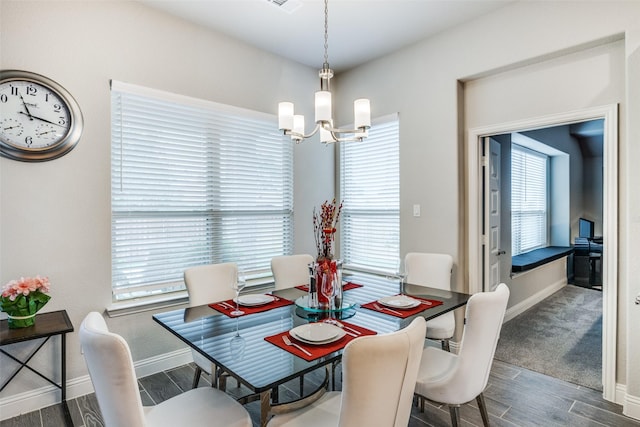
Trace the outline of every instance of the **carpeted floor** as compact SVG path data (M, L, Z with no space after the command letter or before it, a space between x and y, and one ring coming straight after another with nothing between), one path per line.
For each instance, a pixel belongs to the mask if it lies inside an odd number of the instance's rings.
M509 321L503 325L495 356L499 360L597 390L602 390L602 292L571 285L567 285L540 303Z

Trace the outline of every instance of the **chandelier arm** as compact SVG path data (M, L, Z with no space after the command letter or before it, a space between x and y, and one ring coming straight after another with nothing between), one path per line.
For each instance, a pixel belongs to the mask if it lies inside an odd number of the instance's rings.
M307 134L301 134L288 129L284 130L284 135L286 135L297 138L298 139L306 139L313 136L314 135L318 132L320 128L320 124L317 124L311 133Z
M366 130L370 128L370 126L364 126L354 129L349 129L333 128L328 122L324 122L322 125L323 128L333 134L335 133L338 134L352 134L366 132Z

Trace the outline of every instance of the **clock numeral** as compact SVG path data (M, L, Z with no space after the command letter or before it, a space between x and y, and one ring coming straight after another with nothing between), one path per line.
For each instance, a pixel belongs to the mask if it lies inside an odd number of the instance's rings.
M35 96L37 92L37 88L33 86L27 86L26 89L26 94L28 95Z
M61 111L62 107L60 104L54 104L53 108L56 113L59 113ZM48 93L47 96L48 98Z
M11 95L16 96L18 96L18 87L12 86L11 87Z
M32 138L31 136L27 136L26 138L25 136L25 144L28 146L26 147L30 147L32 144L33 143Z
M65 126L66 124L66 118L61 116L59 119L58 124L62 126Z
M8 98L6 94L0 94L0 102L5 103L8 101Z

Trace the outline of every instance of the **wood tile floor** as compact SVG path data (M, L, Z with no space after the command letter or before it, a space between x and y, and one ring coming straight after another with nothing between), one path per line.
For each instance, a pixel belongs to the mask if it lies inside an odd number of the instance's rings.
M621 406L604 401L598 392L495 360L485 396L492 426L616 426L640 426L639 422L623 416ZM9 419L0 422L0 427L98 427L103 425L95 395L91 394L70 400L68 404L72 422L65 422L61 405L55 405ZM178 394L190 387L194 371L192 364L142 378L139 383L143 404L152 405ZM414 406L409 427L442 426L451 426L448 408L427 404L423 414ZM481 426L482 422L475 401L461 408L462 426ZM295 380L280 387L280 399L284 400L296 395L299 381ZM305 388L311 390L321 377L313 373L305 376ZM254 421L254 426L258 426L258 401L246 405ZM242 387L237 388L234 380L229 380L228 391L235 395L246 394L247 390ZM199 386L209 386L204 376Z

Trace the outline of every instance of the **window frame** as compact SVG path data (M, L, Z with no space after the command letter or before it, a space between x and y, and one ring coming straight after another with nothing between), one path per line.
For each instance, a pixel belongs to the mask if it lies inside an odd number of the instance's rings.
M340 147L340 169L339 190L343 206L341 216L340 243L340 251L344 264L344 268L348 270L374 273L383 275L395 272L400 254L400 131L399 114L395 113L374 120L367 139L362 142L342 143ZM348 164L349 151L359 147L367 148L359 153L357 166L364 167L356 173L360 176L360 182L370 182L374 180L373 176L380 177L386 182L379 189L391 195L386 198L379 194L369 199L377 199L378 208L367 208L366 204L371 203L366 194L366 189L361 188L349 189L349 180L347 168L353 167ZM383 132L380 136L382 145L391 138L396 148L394 153L375 151L377 132ZM371 233L371 229L349 222L355 220L372 222L378 217L377 229L380 233ZM395 188L386 188L390 182L388 173L391 169L395 174ZM356 200L351 200L351 191L359 192L362 196ZM380 239L380 235L391 237L386 243ZM353 240L358 242L359 248L352 244ZM359 234L354 240L352 233ZM395 199L389 204L389 198ZM388 148L388 144L382 148ZM372 177L371 171L375 171Z
M244 269L249 279L249 285L259 285L272 280L268 262L272 256L290 254L293 247L293 147L289 140L281 135L274 124L278 121L274 115L112 80L112 141L111 145L112 161L111 203L112 225L112 293L114 303L126 303L139 298L154 300L183 295L185 287L182 277L183 269L197 265L221 262L237 262L240 269ZM122 111L117 111L115 98L125 95L162 104L164 114L170 109L174 114L162 116L162 127L174 117L187 117L194 122L193 127L213 127L215 131L199 136L208 147L204 163L222 165L206 166L215 175L223 175L222 169L227 169L225 178L207 176L196 185L206 186L206 206L201 206L198 201L184 201L185 209L179 196L166 210L145 206L142 200L128 211L117 199L121 189L125 155L123 147L130 141L122 129L135 124L120 120ZM125 264L116 259L118 249L115 240L117 221L135 215L150 218L162 217L163 213L165 218L178 216L180 221L188 217L207 217L208 230L215 230L208 238L209 253L198 260L191 260L168 275L161 275L159 282L148 281L135 285L115 281L121 278L119 269ZM228 243L230 239L255 238L260 227L267 229L280 221L281 226L279 242L258 247L251 253L252 246L244 244L245 251L232 251L216 241ZM281 194L265 194L257 183L259 173L276 175L283 188ZM261 158L248 163L244 160L264 154L255 150L263 146L279 163L275 166ZM246 183L238 192L216 188L223 180ZM179 167L189 168L192 160L174 157L167 160L167 164L184 161ZM176 156L186 149L180 140L185 137L181 134L174 140ZM223 240L221 233L234 227L235 234ZM237 225L217 226L230 217ZM242 175L239 170L246 170L247 164L251 164L252 173ZM246 230L242 224L242 219L255 230ZM158 133L154 138L158 141L166 135ZM264 218L264 223L254 220L255 216ZM282 147L271 147L272 143L281 143ZM183 175L186 181L195 177ZM185 130L176 128L176 135ZM253 143L248 150L243 147ZM190 111L179 113L183 108ZM201 194L194 190L197 198ZM139 162L151 161L145 158ZM171 146L171 140L165 144Z

